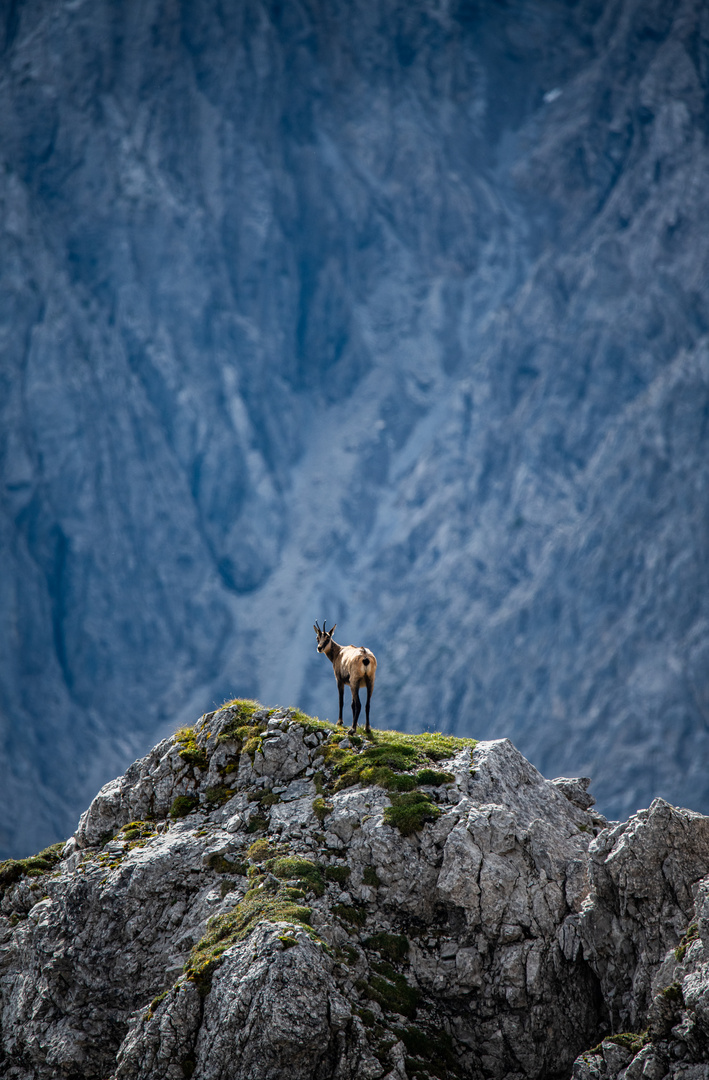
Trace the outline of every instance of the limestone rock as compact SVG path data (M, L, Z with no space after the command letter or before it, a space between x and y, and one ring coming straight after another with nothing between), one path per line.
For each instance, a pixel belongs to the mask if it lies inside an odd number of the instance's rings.
M387 816L397 796L379 786L355 783L338 790L338 755L348 754L350 766L382 744L328 738L329 727L297 719L289 710L250 713L250 736L237 737L239 704L202 717L191 733L166 740L100 792L83 816L54 876L19 879L2 898L2 1029L5 1075L22 1080L42 1080L59 1073L123 1080L244 1075L264 1080L286 1075L317 1080L424 1076L442 1054L451 1075L507 1077L515 1069L532 1078L570 1067L573 1055L603 1031L604 1010L589 966L564 954L558 934L579 905L564 883L577 875L598 822L557 793L508 742L451 747L450 759L435 762L443 781L420 789L429 819L402 833Z
M551 1076L591 1080L695 1080L709 1064L709 819L658 800L625 823L610 825L540 775L508 740L461 744L450 738L375 732L375 741L351 738L291 710L263 710L235 701L162 743L98 793L68 844L36 866L6 863L0 870L0 1032L3 1076L11 1080L49 1080L61 1075L91 1080L224 1080L235 1075L261 1080L414 1080L445 1074L467 1080L539 1080Z

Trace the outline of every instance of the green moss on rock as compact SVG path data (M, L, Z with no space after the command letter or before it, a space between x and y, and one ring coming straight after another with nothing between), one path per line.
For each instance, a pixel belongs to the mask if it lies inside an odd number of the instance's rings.
M244 940L255 926L264 921L276 923L281 921L305 925L310 925L311 909L293 902L284 895L285 890L280 888L274 893L259 883L249 889L240 903L230 913L210 919L204 936L193 948L185 967L186 976L202 989L208 992L213 971L228 948L239 941Z
M194 810L198 804L198 800L195 796L187 795L179 795L174 799L170 809L170 815L174 820L185 816Z
M24 876L37 877L52 871L61 858L61 852L66 842L62 841L43 849L40 853L20 860L8 859L0 864L0 894Z
M361 907L339 903L332 905L332 912L336 915L343 921L352 925L361 926L366 922L366 911Z
M699 935L698 923L692 923L688 928L675 951L675 958L679 961L683 960L686 953L692 942L698 939Z
M199 767L201 769L206 769L208 764L207 754L205 750L199 746L197 742L194 728L190 727L186 727L177 731L174 736L176 741L181 747L179 754L180 758L190 765Z
M347 882L351 874L350 866L330 865L325 867L324 874L326 880L336 882L344 886Z
M392 805L384 809L384 821L391 826L396 827L403 836L407 836L421 830L425 823L434 821L440 815L441 811L431 800L429 796L422 792L415 791L399 795L392 794L391 799Z
M276 877L282 880L294 880L298 882L298 886L306 891L311 890L318 896L322 896L325 889L322 873L319 867L310 860L294 857L282 857L269 860L265 865L266 869Z
M395 935L384 932L380 932L369 937L362 943L366 950L376 950L382 957L391 962L402 962L408 954L410 946L408 939L405 935Z

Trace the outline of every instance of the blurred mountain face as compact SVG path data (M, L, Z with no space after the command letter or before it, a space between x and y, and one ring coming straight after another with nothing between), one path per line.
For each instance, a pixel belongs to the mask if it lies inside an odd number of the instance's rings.
M593 775L600 810L623 816L657 796L709 812L709 151L709 10L701 0L457 0L216 3L212 0L30 0L6 4L0 16L0 454L2 459L0 642L0 848L21 855L68 834L96 788L183 718L239 693L333 717L338 699L331 666L315 652L314 619L338 622L337 640L368 644L380 659L371 717L375 726L442 729L476 737L507 735L545 774Z

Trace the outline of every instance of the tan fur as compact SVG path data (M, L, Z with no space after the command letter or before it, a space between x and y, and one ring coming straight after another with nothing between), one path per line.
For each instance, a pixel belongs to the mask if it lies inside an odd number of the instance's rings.
M356 731L361 705L359 698L359 688L365 686L367 690L365 731L370 732L369 714L370 704L377 666L376 658L372 652L363 646L340 646L332 637L336 624L327 632L325 621L321 631L317 623L313 626L317 636L317 649L328 657L332 663L338 687L339 701L339 712L338 725L344 724L342 718L344 686L349 684L352 694L353 722L351 732Z

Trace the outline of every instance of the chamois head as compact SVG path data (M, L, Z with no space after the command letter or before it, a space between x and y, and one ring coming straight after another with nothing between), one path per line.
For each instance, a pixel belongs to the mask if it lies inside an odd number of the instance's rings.
M332 636L337 625L335 623L330 630L326 630L326 620L324 620L322 631L316 621L313 627L317 636L317 650L320 654L325 650L332 640Z

